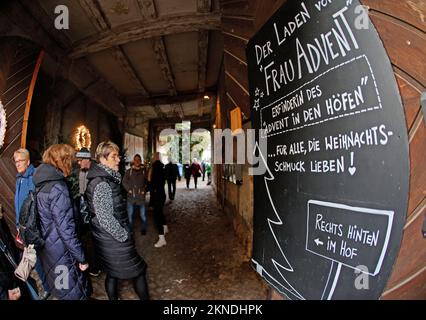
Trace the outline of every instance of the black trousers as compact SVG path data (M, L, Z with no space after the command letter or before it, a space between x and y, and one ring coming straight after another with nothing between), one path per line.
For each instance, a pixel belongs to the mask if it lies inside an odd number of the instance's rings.
M175 198L176 188L176 180L169 180L167 181L168 187L168 191L169 199L172 200Z
M163 211L163 209L166 197L165 193L161 192L152 192L151 195L152 199L153 213L154 222L158 231L159 235L164 235L163 225L167 224Z
M185 177L186 181L186 185L188 189L189 187L191 176L187 177Z
M148 287L146 279L146 268L144 272L137 277L133 279L134 289L138 296L140 300L149 300L149 294ZM118 300L118 279L110 276L107 274L105 281L105 287L107 294L109 300Z

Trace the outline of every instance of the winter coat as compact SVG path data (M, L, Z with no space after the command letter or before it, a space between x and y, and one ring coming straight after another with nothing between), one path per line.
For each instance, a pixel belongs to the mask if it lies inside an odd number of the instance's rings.
M174 182L178 177L180 178L179 170L177 164L173 163L169 163L165 165L165 177L167 181Z
M52 295L60 300L80 300L87 299L90 294L88 280L85 275L79 270L79 263L85 264L86 260L83 252L82 245L77 237L74 210L68 187L65 181L64 175L58 170L49 164L43 164L38 167L33 179L37 189L41 188L37 196L37 202L40 218L42 234L45 239L45 246L38 253L45 271L49 285L52 289ZM63 277L62 281L58 277Z
M200 177L201 175L202 170L200 164L195 162L191 164L191 168L190 166L192 176L196 177Z
M146 172L144 167L142 167L138 170L132 167L132 168L128 169L125 174L123 180L122 184L127 193L127 202L131 204L141 205L145 203L145 186L146 182L145 180ZM131 191L131 193L128 192Z
M119 173L101 164L93 163L87 176L89 181L85 195L88 201L90 211L93 217L90 222L94 243L95 252L99 262L108 275L115 278L122 279L128 279L137 277L145 271L146 265L145 261L141 258L137 252L134 240L129 229L129 224L125 201L122 195L120 183L121 177Z
M151 186L150 192L151 200L151 204L154 208L158 208L163 207L166 199L165 186L165 178L164 165L159 159L152 164L152 171L150 184Z
M33 181L33 175L35 171L34 165L30 164L25 172L22 176L19 172L16 176L15 202L16 222L17 229L19 225L19 219L20 211L24 201L27 197L30 191L34 191L35 187Z
M191 175L191 167L188 163L183 166L184 174L184 175L186 179L190 179Z

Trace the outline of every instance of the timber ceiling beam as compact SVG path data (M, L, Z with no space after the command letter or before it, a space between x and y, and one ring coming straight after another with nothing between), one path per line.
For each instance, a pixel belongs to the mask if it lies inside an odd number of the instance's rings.
M112 53L115 59L119 64L121 68L127 75L134 85L143 95L147 96L149 95L139 76L133 66L129 59L122 48L118 45L112 47ZM80 0L80 5L85 12L88 18L96 28L99 32L106 32L110 29L110 25L97 0Z
M128 108L133 107L151 106L156 105L169 104L182 103L192 101L199 99L203 99L204 95L209 95L211 99L215 94L214 88L210 88L202 93L198 92L194 92L185 94L181 94L174 96L164 96L152 97L148 98L141 95L129 96L125 97L125 104Z
M208 56L208 48L209 30L203 30L198 32L198 88L199 92L204 92L206 84L207 58ZM211 8L211 0L197 0L197 11L201 13L205 13L210 12ZM200 98L198 104L198 115L201 117L203 114L203 109L204 99Z
M169 61L162 36L154 39L152 44L157 60L162 72L164 77L168 84L168 90L170 96L176 96L177 92Z
M137 4L139 8L141 14L144 21L149 21L154 20L157 18L157 14L155 6L154 0L137 0Z
M152 41L152 46L158 63L161 69L164 79L167 81L169 94L171 96L176 96L177 92L174 79L170 65L165 46L162 36L158 36L160 37L155 37ZM138 5L140 9L141 14L145 22L154 22L157 18L157 12L155 6L154 0L138 0Z
M150 120L150 123L152 127L156 127L163 126L172 125L176 123L180 123L183 121L190 121L192 125L192 123L210 123L210 115L201 117L195 116L187 116L182 119L178 117L174 117L159 119Z
M163 119L167 119L167 115L161 110L160 106L156 105L152 106L152 107L158 118Z
M70 42L64 32L60 32L54 28L54 22L40 6L36 1L26 0L3 2L4 6L0 14L5 21L9 21L9 30L13 30L13 34L22 36L30 39L34 42L43 47L47 54L55 60L59 67L51 76L55 77L58 76L67 79L89 98L116 116L121 116L125 111L119 95L109 84L104 81L98 82L97 90L83 91L87 85L100 77L86 60L73 61L67 57L66 51L70 48Z
M70 54L71 59L75 59L96 52L107 49L116 45L121 45L139 40L164 36L166 35L204 30L220 30L221 26L221 14L216 11L211 13L193 13L166 15L153 20L141 22L132 22L86 38L78 42Z

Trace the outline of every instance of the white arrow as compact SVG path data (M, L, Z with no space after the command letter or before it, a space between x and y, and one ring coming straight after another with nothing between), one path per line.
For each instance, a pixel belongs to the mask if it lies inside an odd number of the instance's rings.
M319 240L319 238L315 239L314 241L318 247L318 245L323 245L324 243L323 242Z

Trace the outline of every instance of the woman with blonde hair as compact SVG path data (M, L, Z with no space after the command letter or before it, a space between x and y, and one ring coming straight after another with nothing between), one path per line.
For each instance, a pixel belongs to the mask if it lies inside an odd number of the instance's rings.
M118 279L133 279L134 289L141 300L149 300L148 288L146 280L146 263L137 252L134 239L130 231L126 203L122 196L121 181L121 176L118 171L120 160L118 146L112 142L108 141L99 144L96 151L96 161L90 168L87 177L89 181L85 194L87 198L92 218L90 222L96 254L103 269L106 273L105 287L109 300L118 300Z
M33 176L33 180L36 187L37 197L37 207L39 212L42 235L45 240L45 246L38 252L49 284L52 289L51 294L58 300L81 300L88 299L90 294L88 280L83 273L88 267L81 244L77 237L74 210L68 187L65 178L70 175L75 153L74 149L66 144L56 144L49 147L43 154L43 163L37 169Z

